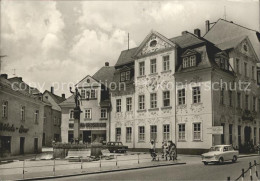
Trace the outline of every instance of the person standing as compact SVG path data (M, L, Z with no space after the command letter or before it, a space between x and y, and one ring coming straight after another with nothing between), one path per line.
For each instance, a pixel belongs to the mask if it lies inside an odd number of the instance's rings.
M150 152L152 159L152 161L155 161L157 154L156 156L155 149L155 143L152 139L151 141L150 148Z

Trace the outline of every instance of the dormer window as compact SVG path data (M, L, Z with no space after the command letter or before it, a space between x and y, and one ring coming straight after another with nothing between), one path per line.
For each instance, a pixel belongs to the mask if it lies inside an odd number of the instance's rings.
M185 68L192 67L196 65L196 56L194 55L186 57L183 58L183 68Z
M217 56L215 60L217 64L218 64L221 69L225 70L229 70L229 62L227 57L222 54L221 54L217 55Z
M120 77L120 81L122 82L131 80L130 79L130 71L124 71L126 72L121 72Z

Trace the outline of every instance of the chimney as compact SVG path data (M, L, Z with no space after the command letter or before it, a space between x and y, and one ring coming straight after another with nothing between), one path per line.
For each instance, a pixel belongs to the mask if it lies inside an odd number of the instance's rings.
M186 35L188 32L189 31L182 31L182 35Z
M6 74L1 74L1 77L5 79L9 78L8 77L8 75Z
M109 66L109 62L105 62L105 65L106 67Z
M205 21L206 27L206 34L210 29L210 24L209 20L207 20Z
M23 82L23 81L22 77L17 77L19 81Z
M201 35L200 29L194 29L194 34L198 37L199 37L200 39Z
M51 86L51 90L50 90L53 95L54 93L54 87Z
M62 94L62 98L65 99L65 94Z

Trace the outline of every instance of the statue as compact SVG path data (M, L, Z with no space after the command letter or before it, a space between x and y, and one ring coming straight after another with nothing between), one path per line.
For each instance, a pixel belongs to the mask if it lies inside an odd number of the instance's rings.
M74 95L75 105L76 103L76 108L78 108L80 104L80 100L81 96L76 86L75 91L76 92L73 92L71 86L70 88L70 92ZM82 102L81 103L82 105Z

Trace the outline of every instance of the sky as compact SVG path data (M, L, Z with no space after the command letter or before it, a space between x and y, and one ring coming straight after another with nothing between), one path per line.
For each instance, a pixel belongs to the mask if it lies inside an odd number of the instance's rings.
M61 1L1 0L0 5L1 15L0 54L8 56L2 59L1 73L7 73L9 77L17 76L22 77L25 82L37 88L41 91L50 90L50 86L54 86L55 93L59 95L65 92L67 98L70 94L68 88L73 83L77 83L87 75L92 75L108 61L112 66L116 63L121 51L127 49L128 32L130 36L130 49L140 45L150 31L154 30L169 38L181 35L182 30L192 32L197 28L201 29L203 36L205 32L205 21L215 22L220 18L224 18L224 6L226 9L226 19L255 30L259 31L259 0L223 0L199 1L195 0L191 1L71 1L67 0Z

